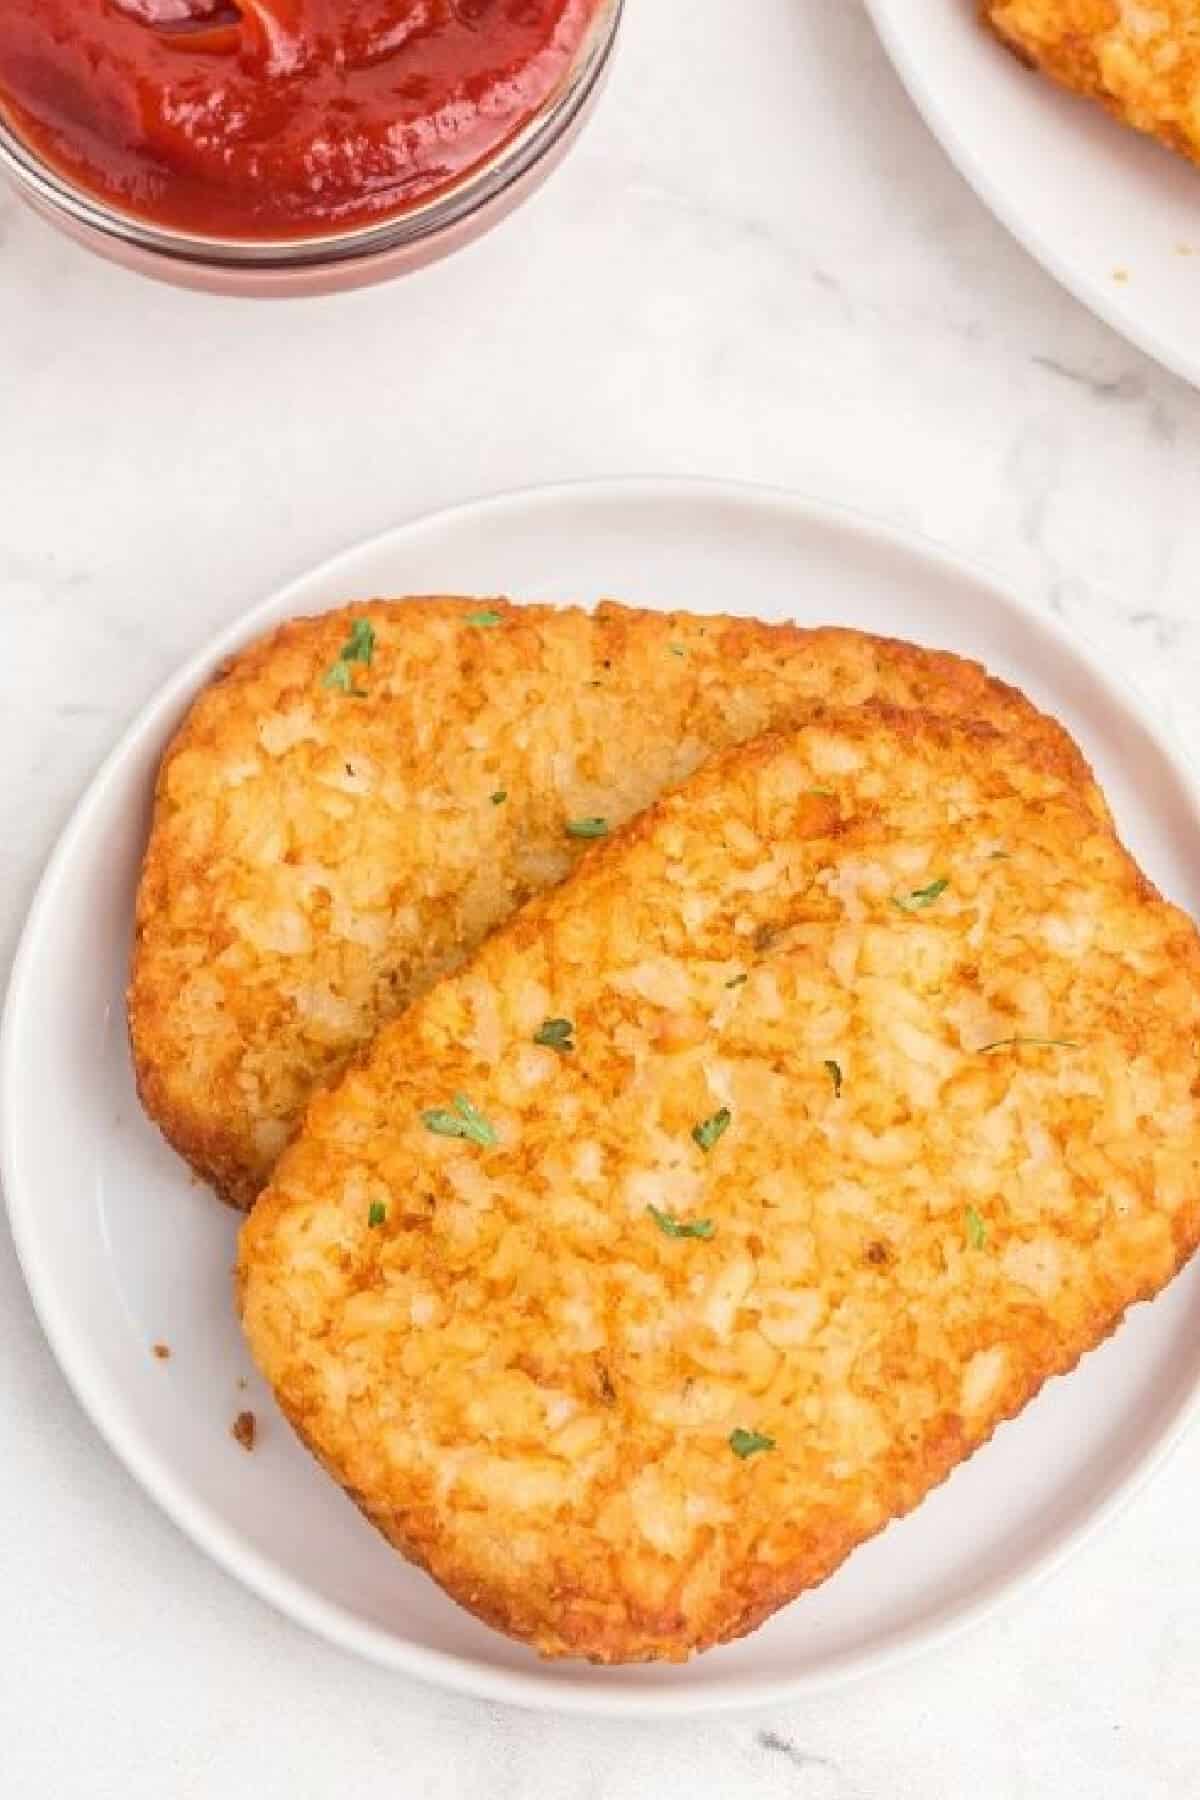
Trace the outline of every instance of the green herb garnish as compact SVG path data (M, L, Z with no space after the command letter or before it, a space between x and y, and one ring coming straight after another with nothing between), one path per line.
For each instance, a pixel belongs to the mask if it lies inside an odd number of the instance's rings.
M1083 1046L1074 1041L1028 1036L1015 1036L1010 1038L995 1041L979 1047L976 1054L987 1054L1004 1048L1025 1046L1040 1047L1053 1047L1079 1050Z
M682 658L686 655L686 650L684 646L676 643L671 643L668 647L672 655Z
M493 806L498 806L502 804L507 800L508 796L507 790L503 789L499 789L492 793L490 797Z
M533 1040L535 1044L562 1052L571 1052L576 1048L573 1039L574 1026L572 1021L562 1018L547 1018L534 1036Z
M757 1432L738 1428L731 1433L728 1441L731 1449L740 1459L745 1460L759 1453L776 1449L776 1443L773 1438Z
M688 1222L681 1222L650 1204L646 1209L660 1230L667 1236L674 1239L690 1239L711 1240L715 1234L715 1224L710 1220L700 1220Z
M471 613L465 616L465 622L468 626L478 629L494 629L503 623L503 614L493 609L483 609Z
M990 853L989 860L1009 860L1011 857L1011 853L998 849Z
M359 697L364 697L353 685L351 665L358 663L368 666L372 663L376 638L375 630L368 619L353 620L348 639L343 645L334 664L328 669L322 679L323 687Z
M906 913L912 913L931 907L950 885L948 878L940 878L924 888L913 891L905 897L894 897L892 901L893 906Z
M749 978L748 974L744 972L726 981L725 986L728 989L734 989L747 983Z
M356 619L352 624L349 638L339 654L339 660L345 663L361 663L370 667L373 660L376 638L374 627L368 619Z
M373 1202L369 1208L368 1221L369 1228L379 1228L385 1223L387 1215L386 1206L380 1202Z
M706 1153L710 1152L730 1126L732 1117L731 1111L727 1108L722 1108L714 1115L694 1127L691 1134L697 1145Z
M973 1206L967 1206L965 1213L965 1223L968 1242L973 1250L980 1250L985 1247L987 1238L986 1229L983 1219Z
M460 1094L454 1097L453 1110L432 1109L421 1112L421 1118L427 1130L437 1135L469 1141L483 1147L493 1147L498 1141L494 1127L469 1099Z
M833 1084L835 1098L841 1098L843 1086L843 1074L840 1066L835 1060L826 1060L823 1065Z
M609 825L606 819L598 817L576 819L568 822L565 829L568 836L583 839L597 839L608 835Z

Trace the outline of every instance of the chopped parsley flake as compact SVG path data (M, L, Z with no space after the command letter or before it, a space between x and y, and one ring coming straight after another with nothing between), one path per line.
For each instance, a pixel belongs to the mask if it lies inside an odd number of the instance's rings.
M990 853L990 860L1010 860L1010 853L1002 849L998 849Z
M728 1108L722 1108L714 1115L694 1127L691 1136L704 1153L709 1153L731 1125L732 1114Z
M840 1065L834 1060L826 1060L823 1065L833 1084L835 1098L841 1098L843 1086L843 1075Z
M1026 1046L1039 1047L1052 1047L1077 1050L1083 1047L1074 1041L1028 1036L1015 1036L1010 1038L995 1041L979 1047L977 1054L987 1054L1005 1048Z
M776 1449L776 1443L773 1438L757 1432L738 1428L731 1433L728 1441L733 1453L743 1461L759 1453Z
M980 1250L985 1247L987 1239L986 1229L983 1219L973 1206L967 1206L965 1213L965 1223L968 1243L973 1250Z
M465 622L468 626L478 629L493 629L501 625L503 621L503 615L494 609L482 609L466 615Z
M606 819L598 817L576 819L567 823L566 830L568 836L583 839L597 839L608 835L609 825Z
M501 805L507 800L508 796L507 790L503 789L498 789L490 796L492 805L497 806Z
M356 619L352 624L349 638L339 654L339 660L346 663L361 663L369 667L373 660L376 638L375 629L368 619Z
M572 1021L562 1018L547 1018L534 1036L535 1044L562 1052L572 1052L575 1048L573 1039L574 1026Z
M669 646L670 653L675 656L681 658L686 655L686 650L683 645L676 643L671 643Z
M380 1202L373 1202L370 1207L368 1217L368 1224L370 1228L379 1228L385 1223L387 1215L386 1206Z
M686 1222L680 1221L650 1204L646 1209L660 1230L667 1236L674 1239L690 1239L711 1240L715 1234L715 1224L709 1219Z
M436 1135L466 1140L483 1147L493 1147L498 1141L495 1128L468 1098L460 1094L454 1097L453 1109L432 1109L421 1112L421 1119L427 1130Z
M911 913L926 909L934 904L950 885L948 878L941 878L921 889L915 890L905 897L893 897L892 905L905 913Z
M363 694L353 686L352 665L357 663L369 667L373 660L376 638L375 630L369 620L357 619L352 622L349 638L343 645L334 664L327 670L322 679L322 686L361 698Z
M747 973L743 972L726 981L725 985L727 989L733 989L741 986L747 983L749 977Z

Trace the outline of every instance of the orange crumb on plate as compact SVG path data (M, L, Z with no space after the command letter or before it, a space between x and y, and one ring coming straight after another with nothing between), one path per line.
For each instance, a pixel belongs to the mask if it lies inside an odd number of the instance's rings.
M254 1450L257 1433L257 1422L254 1412L244 1410L238 1414L231 1428L232 1437L248 1452Z

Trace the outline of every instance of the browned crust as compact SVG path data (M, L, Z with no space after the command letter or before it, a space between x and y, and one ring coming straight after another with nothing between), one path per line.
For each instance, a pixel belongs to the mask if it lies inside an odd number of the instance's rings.
M690 736L711 751L771 726L797 724L823 702L878 696L951 714L981 717L1030 747L1060 756L1098 817L1108 816L1085 760L1062 728L970 660L840 628L806 629L731 617L649 613L605 603L592 617L575 608L515 607L506 602L434 598L369 603L287 623L229 659L193 705L163 756L156 787L154 815L139 891L128 1014L137 1087L144 1109L195 1171L232 1205L248 1209L271 1167L271 1157L253 1146L256 1107L238 1092L242 1051L235 1046L214 1063L180 1017L181 943L173 912L183 889L212 894L214 917L208 946L193 932L194 958L211 960L237 946L238 933L220 907L219 882L238 853L218 822L209 827L204 813L218 802L208 789L172 798L177 771L198 758L212 761L250 743L256 719L311 704L321 725L353 735L370 705L373 750L390 740L437 803L440 787L454 792L456 711L465 730L480 700L490 646L483 633L461 633L464 611L488 605L502 613L510 669L546 669L552 684L600 670L625 703L617 729L628 735L627 763L669 771L674 744ZM478 935L431 944L425 966L411 943L409 973L388 989L388 1008L367 1007L363 1028L324 1049L307 1047L308 1064L295 1074L296 1102L272 1102L290 1134L312 1089L337 1075L381 1019L402 1006L438 969L476 947ZM320 689L319 674L333 662L353 620L366 617L381 634L376 673L385 674L390 660L426 669L430 695L409 689L355 706ZM292 1026L267 985L245 999L243 1033L274 1034L285 1049ZM444 756L424 769L408 750L423 708L438 714ZM675 660L670 645L681 634L688 642L687 660ZM635 804L654 798L654 779L648 774ZM646 714L637 714L637 693L647 683ZM515 882L513 900L524 898L529 885ZM382 991L385 969L372 977Z
M1200 1181L1172 1214L1169 1255L1159 1249L1094 1276L1085 1311L1061 1320L1031 1303L1009 1320L1020 1355L985 1417L969 1427L950 1395L924 1423L916 1452L895 1444L886 1507L872 1523L833 1506L816 1506L789 1537L783 1561L752 1557L729 1571L717 1605L699 1621L680 1602L648 1610L619 1590L588 1580L588 1571L549 1541L544 1560L520 1586L498 1585L467 1566L436 1502L413 1495L401 1506L348 1488L356 1504L407 1558L427 1570L478 1618L550 1656L582 1656L601 1663L680 1658L745 1634L784 1604L828 1578L854 1548L913 1507L1034 1397L1049 1378L1066 1373L1119 1326L1130 1306L1154 1297L1190 1258L1200 1240ZM830 712L824 722L850 738L888 737L900 753L914 745L932 758L944 749L994 773L979 775L983 792L1002 791L1017 763L1043 774L1051 786L1028 802L1034 814L1051 813L1066 856L1090 840L1118 917L1152 912L1164 969L1161 993L1177 974L1192 1012L1179 1022L1173 1064L1195 1047L1200 948L1194 931L1071 798L1063 755L1046 741L1016 756L990 727L868 704L853 715ZM560 924L566 911L606 919L616 894L640 887L639 847L652 846L683 812L696 813L726 786L735 800L789 747L791 740L775 734L716 759L677 794L666 797L589 854L567 888L538 898L490 940L474 967L485 984L500 988L507 963ZM337 1160L347 1154L337 1124L341 1110L356 1107L351 1082L313 1107L304 1136L288 1153L243 1232L239 1271L241 1301L272 1255L272 1239L294 1206L310 1204L317 1179L330 1182L330 1205L336 1205ZM439 999L437 991L382 1033L365 1063L364 1083L393 1081L397 1070L437 1056L441 1027L424 1021ZM1173 1027L1154 1017L1157 995L1128 992L1094 999L1097 1022L1120 1038L1131 1062L1142 1050L1162 1059ZM252 1329L251 1340L288 1418L333 1475L345 1483L345 1469L328 1447L328 1421L266 1356ZM1199 1081L1190 1087L1190 1168L1197 1168ZM880 1288L893 1280L892 1260L867 1256ZM450 1083L454 1062L448 1050L440 1087Z
M1198 1228L1165 1280L1146 1284L1114 1318L1096 1321L1096 1335L1077 1348L1052 1358L978 1440L968 1443L958 1416L949 1412L931 1437L911 1495L887 1518L867 1532L855 1534L844 1519L833 1517L812 1533L806 1554L780 1580L751 1579L738 1596L738 1609L717 1628L700 1637L685 1637L687 1622L678 1610L655 1616L598 1602L585 1590L573 1585L569 1568L554 1582L552 1608L557 1615L556 1629L548 1630L545 1593L535 1593L529 1606L514 1605L512 1595L463 1586L461 1570L441 1554L436 1519L397 1521L373 1508L366 1497L341 1483L337 1468L316 1447L301 1419L279 1395L280 1408L297 1436L365 1518L406 1561L425 1572L481 1623L516 1641L533 1645L545 1660L581 1660L608 1667L653 1662L684 1663L696 1655L750 1635L782 1609L825 1584L856 1551L908 1515L993 1439L1002 1426L1018 1417L1050 1381L1070 1375L1086 1357L1117 1333L1133 1306L1154 1300L1190 1261L1200 1243Z
M1200 161L1200 125L1195 123L1193 98L1200 75L1200 42L1196 37L1195 9L1190 0L1155 0L1154 7L1143 9L1156 20L1152 41L1123 25L1116 0L1021 0L981 0L981 16L998 38L1028 69L1043 74L1065 90L1099 104L1114 118L1193 161ZM1114 44L1120 52L1120 86L1115 89L1105 77L1104 55Z

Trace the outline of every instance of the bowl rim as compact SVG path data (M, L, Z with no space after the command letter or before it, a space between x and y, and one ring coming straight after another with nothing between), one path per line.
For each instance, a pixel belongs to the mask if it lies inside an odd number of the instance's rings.
M430 243L508 195L567 138L608 72L626 0L600 0L569 70L551 94L521 128L449 186L416 205L376 222L304 236L276 238L227 237L172 229L115 206L70 180L37 153L0 111L0 170L30 202L111 242L176 263L209 269L252 273L317 270Z

